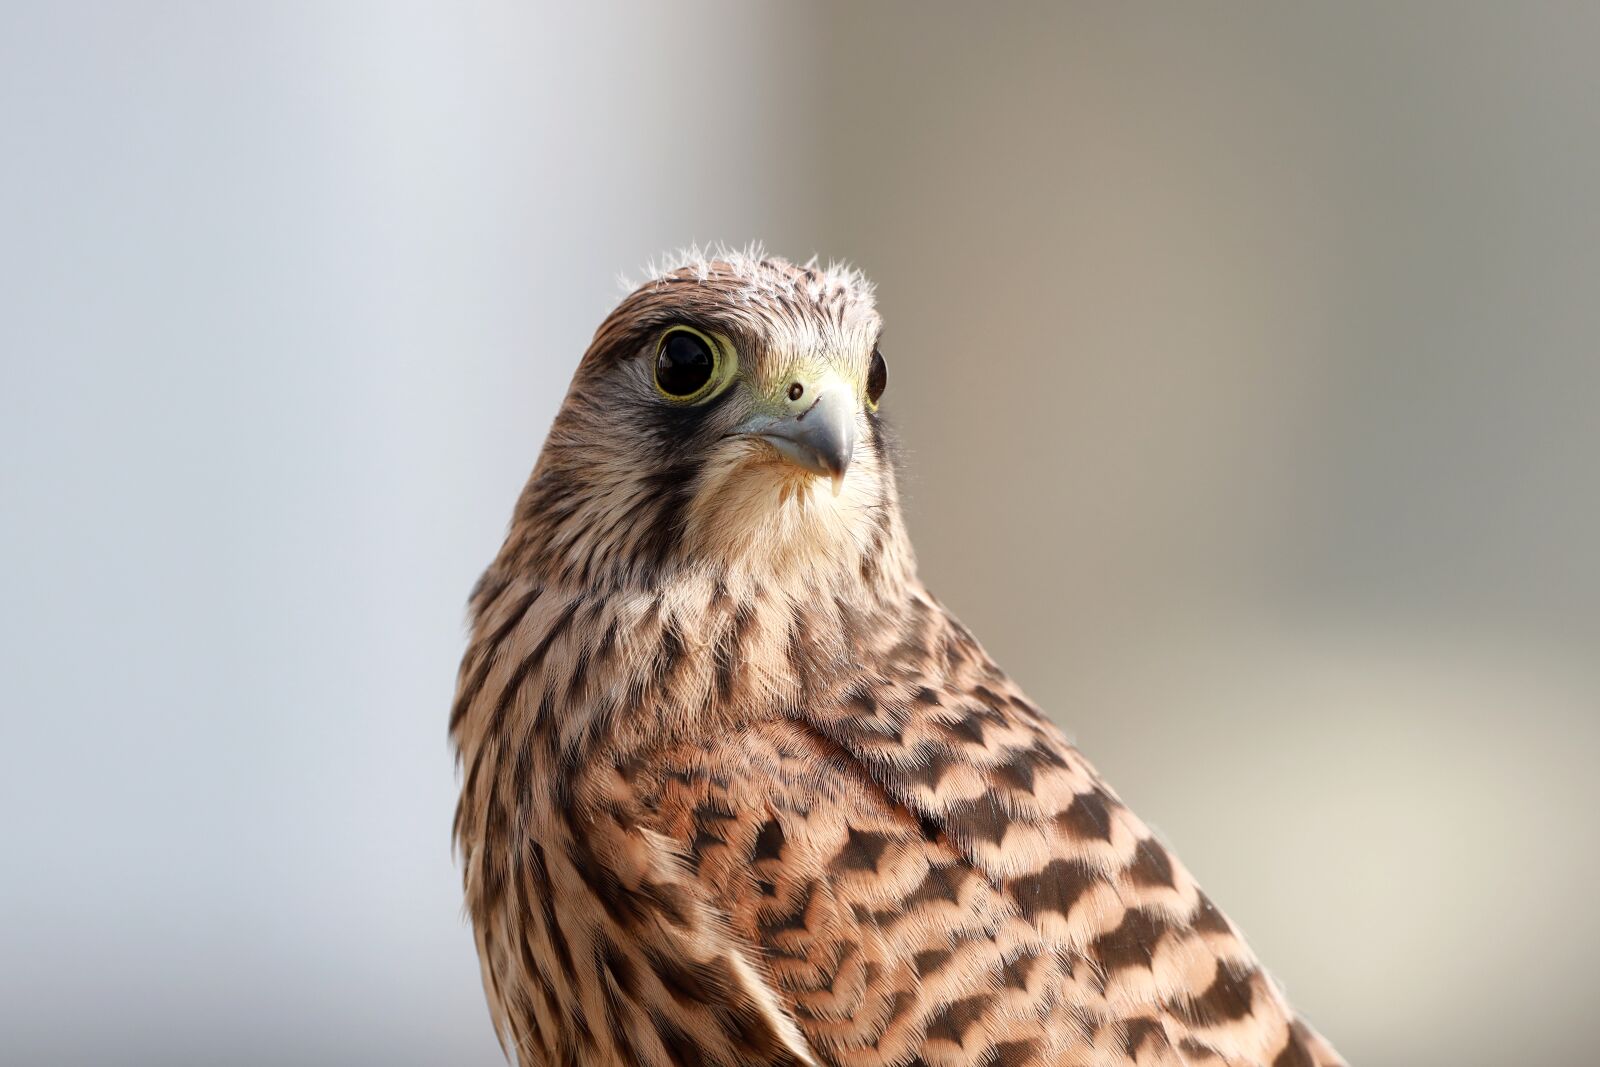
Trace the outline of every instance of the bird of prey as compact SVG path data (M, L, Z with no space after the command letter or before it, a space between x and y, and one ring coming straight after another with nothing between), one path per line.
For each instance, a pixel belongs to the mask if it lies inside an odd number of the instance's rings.
M455 831L488 1002L502 1042L524 1067L1026 1067L1030 1065L1337 1065L1338 1054L1294 1014L1232 925L1174 857L918 579L900 508L884 415L887 373L871 286L855 270L719 251L658 274L624 299L599 328L581 361L499 551L470 598L472 629L450 722L463 773Z

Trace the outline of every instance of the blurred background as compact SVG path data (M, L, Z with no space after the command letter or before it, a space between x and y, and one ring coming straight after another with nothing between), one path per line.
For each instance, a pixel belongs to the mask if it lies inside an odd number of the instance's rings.
M763 240L774 253L851 259L878 281L911 526L927 580L1186 859L1310 1016L1357 1065L1570 1064L1592 1062L1600 735L1600 106L1600 8L1590 4L1206 5L139 3L0 4L0 826L0 1061L18 1065L498 1064L448 839L456 786L445 730L469 587L492 553L586 339L646 260L690 242Z

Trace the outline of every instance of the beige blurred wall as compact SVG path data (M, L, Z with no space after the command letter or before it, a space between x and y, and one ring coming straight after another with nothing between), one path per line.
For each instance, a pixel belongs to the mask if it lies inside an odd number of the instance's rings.
M1600 544L1600 76L1593 71L1600 7L1573 5L939 5L832 5L819 84L828 206L818 246L856 260L879 280L892 382L886 406L902 430L911 524L926 578L1178 849L1314 1020L1360 1065L1593 1063L1587 1020L1600 935L1590 902L1597 864Z

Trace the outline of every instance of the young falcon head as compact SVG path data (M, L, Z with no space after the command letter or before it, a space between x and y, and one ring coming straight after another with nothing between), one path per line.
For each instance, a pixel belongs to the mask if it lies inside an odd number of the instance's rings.
M854 272L725 255L662 275L628 296L600 328L582 360L500 553L472 597L473 629L450 722L464 771L455 828L486 991L499 1032L523 1065L607 1067L1037 1067L1175 1064L1330 1067L1339 1057L1293 1013L1241 939L1184 868L916 578L877 412L888 380L869 286Z
M629 295L601 325L573 380L519 513L553 572L579 579L650 579L679 568L716 568L780 575L886 552L896 494L878 407L887 385L887 365L878 345L881 327L868 284L854 271L792 266L782 260L734 256L665 273Z

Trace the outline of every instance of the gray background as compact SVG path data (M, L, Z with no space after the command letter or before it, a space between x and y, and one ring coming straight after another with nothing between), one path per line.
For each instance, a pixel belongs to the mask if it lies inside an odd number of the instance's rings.
M1360 1065L1571 1064L1592 1060L1600 614L1600 352L1600 9L1592 5L917 5L38 4L0 4L0 827L0 1060L20 1064L497 1064L447 839L455 786L444 731L468 587L492 553L577 357L629 271L688 241L764 239L774 252L851 258L878 280L892 374L886 405L906 443L905 495L926 578L1178 849L1317 1023Z

